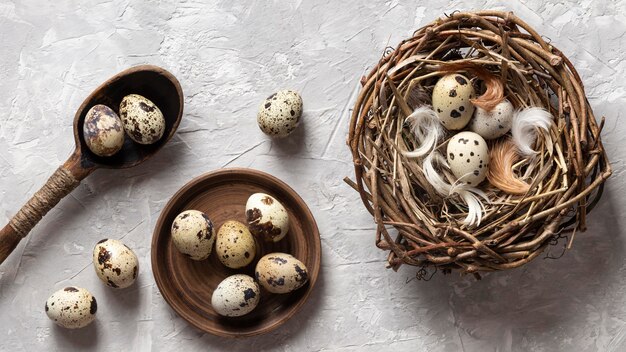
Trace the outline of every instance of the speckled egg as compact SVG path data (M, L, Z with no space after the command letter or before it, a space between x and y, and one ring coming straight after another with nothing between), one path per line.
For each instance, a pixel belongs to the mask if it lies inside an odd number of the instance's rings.
M97 310L97 304L96 300L90 292L85 289L76 287L70 286L53 293L46 302L45 309L47 316L57 324L65 328L72 329L81 328L87 326L95 319Z
M470 130L480 135L485 139L489 140L498 138L504 135L511 129L512 125L514 109L513 105L507 100L503 100L490 111L487 111L477 106L473 119L470 121L469 128Z
M257 263L255 273L257 281L269 292L281 294L291 292L305 285L308 280L308 271L305 265L300 261L291 255L284 253L270 253L261 258Z
M432 107L437 113L441 122L446 129L451 130L458 130L463 128L467 125L471 118L475 108L470 101L475 95L474 89L469 79L461 74L450 74L440 78L434 86L432 97Z
M246 205L246 216L250 232L258 238L267 241L278 242L286 235L289 229L289 216L286 210L282 204L272 196L262 193L254 193L248 199Z
M176 248L182 253L194 260L203 260L208 258L211 253L215 238L213 228L213 224L207 215L202 212L195 210L188 210L179 214L175 219L172 224L171 230L172 240Z
M251 312L258 304L260 297L260 292L259 287L252 277L241 274L237 274L228 277L221 281L213 293L211 300L212 306L217 313L223 316L232 317L242 316Z
M99 104L94 106L89 109L85 117L83 127L83 134L86 144L90 151L99 156L106 157L111 156L118 152L122 148L124 141L124 131L121 120L115 112L110 108L104 105Z
M245 225L237 221L229 220L222 225L218 231L216 238L216 245L215 249L220 261L227 267L235 269L244 267L251 263L254 258L256 251L255 239Z
M140 95L135 94L131 94L124 97L121 102L119 112L125 130L131 139L140 144L152 144L160 140L164 133L166 123L163 115L159 108L150 100Z
M264 133L272 137L281 138L288 136L296 129L299 124L302 113L303 105L301 96L297 92L290 90L281 90L271 95L263 101L259 108L257 116L257 121L260 128Z
M447 147L447 159L452 173L461 181L473 186L477 185L485 179L487 172L490 159L488 147L486 142L481 136L476 133L468 131L464 131L453 136L449 141Z
M125 288L131 286L135 281L137 277L139 265L137 257L133 251L119 240L111 239L103 239L96 244L93 251L93 262L95 270L99 278L107 285L113 288Z

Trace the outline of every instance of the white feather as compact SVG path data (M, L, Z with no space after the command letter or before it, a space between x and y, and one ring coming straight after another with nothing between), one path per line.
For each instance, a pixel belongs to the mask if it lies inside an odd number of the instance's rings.
M410 126L412 132L419 146L414 150L410 152L404 152L404 155L408 157L420 157L430 152L436 146L438 141L443 136L444 131L437 114L434 110L428 106L420 106L410 115L405 120Z
M516 111L514 115L511 131L513 140L521 154L524 156L531 156L537 154L537 153L532 147L537 138L537 133L543 130L548 146L552 146L552 143L549 132L550 127L553 122L551 114L543 108L535 107L531 107L525 109Z
M424 160L422 165L423 169L424 175L427 180L433 187L437 192L443 196L447 196L450 194L450 190L452 186L442 178L440 174L434 169L434 164L447 167L447 162L443 156L437 151L432 151Z
M490 202L486 194L482 190L470 186L464 182L458 181L453 184L448 183L435 169L435 164L441 168L448 168L447 160L438 151L434 150L424 158L423 165L424 176L438 193L445 197L450 197L456 195L468 206L468 214L463 222L466 226L480 225L485 208L481 198L488 203Z
M450 188L450 195L456 194L468 205L468 214L464 220L463 223L468 226L479 225L482 220L482 216L486 208L480 198L484 200L488 203L490 202L486 194L481 190L461 182L457 182Z

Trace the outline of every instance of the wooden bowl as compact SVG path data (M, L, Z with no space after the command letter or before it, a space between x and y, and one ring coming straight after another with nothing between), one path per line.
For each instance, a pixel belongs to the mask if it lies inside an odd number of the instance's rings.
M165 300L181 317L200 330L219 336L232 337L254 336L269 332L284 323L297 312L310 295L319 274L321 257L321 243L318 229L312 214L300 196L285 183L268 174L252 169L230 168L208 173L194 179L183 187L174 195L163 209L155 227L152 243L152 268L156 283ZM214 223L215 231L227 220L236 220L245 224L245 204L250 195L259 192L267 193L275 197L284 205L290 216L290 231L279 243L269 243L257 240L257 249L255 260L244 269L230 269L223 265L213 252L207 260L195 261L180 253L173 245L170 234L171 225L175 217L184 210L193 209L206 213ZM257 261L264 255L272 252L283 252L292 254L306 265L309 271L309 282L303 287L291 293L279 295L270 293L261 288L261 298L257 308L246 316L230 318L219 316L213 309L210 302L214 290L223 279L231 275L242 273L254 277L254 271Z

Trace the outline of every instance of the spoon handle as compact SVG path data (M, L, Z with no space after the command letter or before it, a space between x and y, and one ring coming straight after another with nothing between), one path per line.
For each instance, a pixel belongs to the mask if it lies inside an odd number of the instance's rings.
M32 229L41 219L50 210L55 206L74 189L78 186L81 180L91 173L94 169L85 169L80 166L80 156L79 152L75 152L64 164L57 169L40 190L36 192L33 196L17 213L0 232L0 265L8 257L22 239L27 236Z

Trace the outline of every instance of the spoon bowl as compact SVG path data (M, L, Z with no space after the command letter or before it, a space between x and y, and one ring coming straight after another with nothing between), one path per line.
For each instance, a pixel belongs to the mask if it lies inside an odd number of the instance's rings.
M156 153L174 134L181 120L183 108L183 94L180 84L172 74L160 67L148 65L134 67L119 73L102 84L87 97L77 111L74 121L74 133L77 151L81 153L81 165L85 168L126 168L134 166L140 163ZM90 151L85 142L83 134L83 126L85 117L89 109L95 105L102 104L112 108L119 116L119 106L122 99L128 94L138 94L147 98L157 105L163 114L166 124L163 137L154 144L144 145L134 142L127 136L121 150L113 156L107 157L98 156Z
M98 168L122 169L134 166L146 160L153 155L173 136L179 125L182 115L184 102L182 89L177 79L169 72L159 67L150 65L141 65L122 71L102 84L89 95L77 110L74 121L75 150L64 164L57 169L42 188L26 203L0 232L0 265L6 259L19 243L41 219L47 212L79 185L81 180ZM101 157L91 152L86 144L83 133L84 119L89 109L95 105L104 104L119 114L119 106L122 99L128 94L139 94L151 100L163 113L166 124L163 137L156 143L149 145L139 145L126 136L122 150L110 157Z

